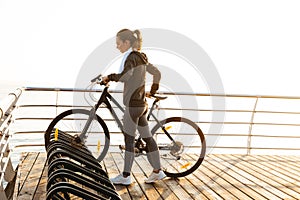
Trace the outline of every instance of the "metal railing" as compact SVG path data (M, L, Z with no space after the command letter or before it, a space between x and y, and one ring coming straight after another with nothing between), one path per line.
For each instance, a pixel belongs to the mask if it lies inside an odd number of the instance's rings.
M11 160L12 154L10 150L9 145L11 139L11 135L9 132L9 127L11 123L12 117L12 113L21 94L21 90L19 89L14 92L15 93L10 93L6 98L1 101L0 102L0 199L4 199L2 200L8 199L11 197L13 190L11 189L16 176L15 170L13 168ZM6 187L4 191L4 185L10 185Z
M194 116L196 117L191 119L196 122L205 134L208 145L209 153L231 153L254 154L300 154L300 149L299 145L300 139L300 97L282 96L229 95L227 94L210 94L172 93L164 92L169 98L163 102L158 111L161 119L167 116L178 115L178 114ZM93 90L62 88L23 88L24 91L19 101L12 129L17 140L19 135L37 135L31 142L18 143L14 147L37 147L43 150L43 133L52 119L59 113L72 107L80 107L89 108L87 104L74 103L74 94L92 93L99 94L102 90ZM102 116L107 123L111 125L110 129L112 136L112 146L118 146L114 141L113 136L121 133L114 125L113 120L109 115ZM192 101L196 103L183 108L178 103L178 98L184 98L186 102ZM212 105L212 99L223 99L225 103L225 108ZM223 128L218 132L210 131L210 126L218 125ZM216 121L212 116L217 113L224 117L222 120ZM121 91L111 91L112 94L122 96ZM78 95L77 100L83 97ZM37 138L41 138L40 142Z

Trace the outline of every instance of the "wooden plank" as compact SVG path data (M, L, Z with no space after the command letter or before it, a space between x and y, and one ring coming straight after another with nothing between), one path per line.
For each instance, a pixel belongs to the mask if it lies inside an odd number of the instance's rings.
M164 181L158 181L152 184L151 184L160 195L162 199L171 200L175 199L173 200L179 199L168 186ZM135 158L136 162L143 171L144 176L143 179L145 179L146 179L148 175L150 175L153 170L148 161L144 156L139 156ZM143 181L145 180L141 180ZM149 185L148 183L147 185Z
M24 160L28 154L29 153L21 153L20 158L20 162L19 160L17 175L15 184L13 198L14 200L17 199L17 196L20 189L20 185L21 171L22 169L21 164Z
M192 175L196 178L196 182L198 182L198 184L195 184L204 195L210 199L224 199L221 197L226 197L229 199L234 199L234 196L226 190L217 182L215 182L214 177L214 175L210 176L211 175L211 171L204 165L203 164L204 162L205 164L206 160L210 159L207 155L206 157L201 166L195 171L194 171Z
M45 156L40 156L39 157L40 153L38 153L36 154L37 158L33 163L32 161L33 166L31 168L30 172L27 177L25 181L24 180L24 185L18 196L18 200L23 200L32 199L33 196L36 191L38 184L42 175L43 170L40 169L44 169L46 159Z
M256 191L256 188L252 187L251 186L250 181L241 176L240 176L236 173L230 168L225 167L222 165L220 165L220 162L212 161L207 161L210 165L210 169L212 170L220 176L230 182L230 183L236 188L232 190L239 190L248 196L248 198L261 199L268 199ZM242 197L236 192L234 192L237 197ZM247 183L249 184L244 184Z
M198 178L195 174L197 174L197 171L192 174L191 174L184 178L189 181L185 184L184 182L183 185L190 184L198 190L200 194L198 195L200 196L196 196L196 194L192 194L192 195L195 199L199 198L200 199L221 199L213 190L206 185L204 181ZM182 183L180 179L180 184Z
M300 187L299 179L300 177L298 177L298 181L296 183L295 180L287 176L282 173L277 172L279 171L274 170L267 165L263 165L257 162L250 162L248 163L256 166L254 167L257 167L265 171L267 175L268 175L275 181L287 188L286 190L289 194L295 195L295 197L300 198ZM287 190L288 189L289 189L293 191L293 192ZM287 171L289 170L287 169L286 169Z
M177 182L177 183L181 185L186 192L190 195L192 199L209 199L203 194L203 190L198 189L196 185L200 184L198 183L200 182L196 183L195 180L198 179L194 176L190 175L188 176L175 179ZM175 167L174 166L175 163L170 162L166 160L165 162L167 162L169 166L174 168L170 168L173 170L179 172L178 169L178 167L179 166ZM178 160L176 163L181 165L182 166L184 165L181 160ZM182 158L188 158L190 161L191 159L192 158L185 156L187 155L183 156L182 154Z
M290 172L294 173L297 177L300 176L300 163L294 162L293 160L289 160L289 161L280 162L281 164L284 168L288 168ZM282 161L282 158L278 156L272 155L274 156L268 156L273 159L274 159L277 164L277 161Z
M263 198L270 199L274 200L279 199L277 200L281 199L270 192L266 190L255 182L252 175L236 167L232 164L228 163L226 159L223 159L223 156L219 155L221 156L214 155L217 156L208 161L211 164L217 166L221 170L226 172L233 177L235 177L238 181L239 179L240 184L244 185L250 188L258 193L262 196L260 199L265 199ZM241 162L239 159L237 162Z
M256 162L249 161L248 158L246 161L258 167L267 171L275 176L279 177L280 178L285 182L286 182L285 186L290 188L294 188L293 190L297 191L299 194L300 190L300 184L299 179L300 181L300 176L295 176L295 174L291 173L288 167L285 167L284 169L280 167L282 163L288 162L289 161L285 161L284 158L281 158L281 161L275 162L271 162L268 160L263 160L265 159L261 156L257 156L256 158Z
M300 164L300 156L298 155L292 155L288 156L285 156L291 159L291 161L295 162L296 163Z
M300 171L297 170L300 168L300 163L299 166L297 168L292 166L292 165L290 164L294 162L289 160L290 159L285 159L285 157L280 157L276 158L271 156L267 156L262 155L258 156L255 159L259 161L259 163L266 165L272 166L274 169L278 170L284 174L286 174L291 177L293 178L294 176L298 181L300 176Z
M17 190L16 195L17 197L23 188L26 182L25 182L33 166L34 161L35 162L37 155L36 153L31 152L29 153L24 154L23 158L20 162L19 167L20 172L19 173L19 177L17 181L16 180Z
M223 188L224 189L228 191L228 192L234 196L230 198L239 199L251 199L249 196L240 190L235 186L236 181L235 181L228 175L212 165L211 165L207 162L206 164L205 161L202 165L206 167L209 171L209 173L214 181L219 183ZM195 155L190 155L194 158L196 158Z
M258 182L262 184L263 187L267 188L271 188L273 193L276 195L277 195L284 199L290 198L291 199L295 199L291 193L295 193L295 192L289 189L287 189L281 184L273 180L269 177L270 176L265 174L265 171L261 170L260 170L256 168L250 164L246 162L239 162L241 163L237 163L236 166L250 173L254 176L259 180ZM229 162L233 162L229 158L233 159L235 158L230 155L223 155L228 158Z
M300 156L294 155L278 155L272 154L274 155L265 155L266 157L275 158L275 159L288 161L292 163L296 163L300 164Z
M46 188L47 184L47 180L48 174L47 176L48 170L48 166L46 162L47 158L46 157L47 156L46 153L40 153L39 157L40 156L41 156L45 157L45 164L43 169L41 169L42 171L42 175L39 181L38 186L38 187L35 194L34 195L33 200L47 199L46 198L47 191Z
M120 171L113 158L111 154L113 153L108 153L105 158L103 162L102 161L103 166L108 174L110 178L117 176L119 173L120 175ZM130 200L131 198L128 191L127 187L117 185L115 186L116 190L120 196L123 200Z
M145 178L145 174L143 171L144 168L140 166L136 158L138 157L135 157L135 159L133 163L132 170L132 177L133 175L137 183L145 195L148 199L155 199L160 200L162 199L159 193L152 184L146 184L144 181L146 177ZM124 156L121 152L122 159L124 159Z
M280 190L281 186L283 187L281 190L287 193L287 194L297 198L300 198L300 188L295 185L296 184L291 183L285 179L286 177L284 179L282 173L280 176L272 171L269 167L259 164L261 163L255 162L248 162L247 157L244 159L246 159L244 163L246 163L255 170L259 173L263 173L265 176L269 177L269 179L273 181L279 185L278 187ZM231 155L231 157L234 157L234 155ZM257 155L256 157L258 157Z
M193 176L189 176L185 177L182 177L178 179L174 179L177 181L177 184L180 184L185 191L190 195L191 199L202 199L200 200L208 199L202 192L201 190L198 190L197 186L196 188L196 183L194 180L192 183L192 179L196 180L195 179Z
M178 181L177 179L167 178L165 179L163 179L162 182L164 182L170 190L172 190L175 195L180 199L193 199L190 195ZM149 175L152 171L153 169L150 165L146 157L146 156L141 157L143 158L148 167L145 167L145 169L150 169L149 172L145 173ZM156 184L160 183L159 181L154 184Z
M242 162L235 164L235 167L242 170L246 173L249 174L253 181L259 186L263 188L268 191L277 196L277 198L283 199L286 198L292 198L289 196L285 193L279 190L278 189L273 183L268 180L268 177L264 176L263 174L259 173L254 170L249 166L244 166ZM234 159L229 157L227 161L228 163L232 164L234 163L232 163ZM222 155L222 157L227 157L227 155Z
M132 181L133 182L130 186L126 186L132 199L146 199L146 197L142 190L138 184L135 184L138 182L133 175L132 177L131 175ZM123 172L124 160L120 153L113 153L111 154L115 161L118 167L120 172ZM124 185L123 187L125 187Z
M220 197L224 198L225 197L229 199L237 199L237 197L228 190L227 189L227 188L230 183L225 180L217 174L212 170L210 168L210 164L206 162L203 162L201 165L201 172L206 175L208 176L208 180L206 182L207 185L211 187L214 192L220 195ZM200 176L199 178L202 178L203 176L202 177Z

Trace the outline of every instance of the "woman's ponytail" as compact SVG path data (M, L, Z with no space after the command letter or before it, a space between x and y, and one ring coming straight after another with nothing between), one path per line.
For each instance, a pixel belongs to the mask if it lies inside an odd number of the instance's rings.
M133 30L133 35L136 39L134 43L132 44L132 48L137 50L140 51L142 47L142 39L141 32L139 30L135 30L134 32Z

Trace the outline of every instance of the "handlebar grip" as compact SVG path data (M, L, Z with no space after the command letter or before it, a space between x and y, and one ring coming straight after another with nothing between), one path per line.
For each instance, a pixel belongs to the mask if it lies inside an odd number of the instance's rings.
M100 73L99 75L91 80L91 82L94 82L99 79L102 75Z

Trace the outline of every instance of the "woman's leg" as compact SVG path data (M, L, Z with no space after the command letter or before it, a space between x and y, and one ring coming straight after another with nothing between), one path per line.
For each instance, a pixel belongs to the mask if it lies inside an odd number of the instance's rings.
M134 141L135 137L125 133L124 135L125 139L125 159L124 163L123 176L126 177L130 175L130 172L133 164L134 158Z
M149 162L153 168L153 171L148 177L145 181L147 183L152 183L158 180L160 180L166 177L166 175L161 169L159 150L157 144L152 135L149 129L148 123L146 117L146 113L144 113L144 115L140 117L139 121L139 125L138 128L141 135L143 139L146 143L147 151L147 157Z
M139 119L138 126L138 130L141 136L146 143L147 151L147 158L153 169L157 171L158 170L161 168L160 157L158 148L157 144L152 135L149 129L148 122L146 116L146 112L144 112L142 116Z
M135 133L137 129L139 117L143 114L145 108L141 107L126 107L125 109L123 121L124 128L125 148L125 155L124 168L123 173L124 177L129 176L130 174L134 159L134 147Z

